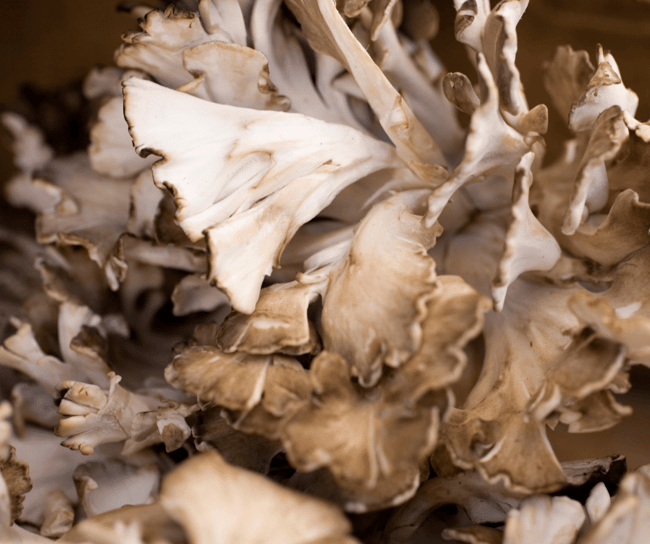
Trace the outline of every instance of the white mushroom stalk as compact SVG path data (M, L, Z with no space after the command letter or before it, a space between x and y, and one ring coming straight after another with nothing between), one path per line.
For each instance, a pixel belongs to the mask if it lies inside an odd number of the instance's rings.
M40 128L12 112L1 117L11 135L17 173L3 186L6 202L35 213L35 240L11 225L0 228L0 541L168 544L412 544L445 540L494 544L635 544L646 538L650 516L650 464L628 473L615 443L608 458L568 460L555 452L547 428L577 433L602 432L634 414L615 397L631 389L634 364L650 367L650 124L636 119L639 97L626 87L614 54L598 46L596 59L567 45L546 53L543 69L549 104L530 104L516 60L527 0L456 0L455 38L464 48L476 73L446 72L431 42L441 21L434 0L177 0L160 9L128 5L141 29L125 33L113 67L93 69L82 87L91 112L88 149L57 155ZM545 162L545 143L561 138L548 120L559 113L571 135L561 157Z

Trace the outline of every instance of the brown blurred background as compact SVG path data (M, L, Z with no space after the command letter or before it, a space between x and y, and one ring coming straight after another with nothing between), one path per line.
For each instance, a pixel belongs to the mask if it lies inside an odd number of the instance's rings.
M79 80L96 64L111 64L114 51L120 43L120 34L136 25L127 14L117 12L115 0L0 0L0 19L2 27L0 34L0 106L15 106L20 96L21 85L30 84L36 89L50 91ZM4 144L0 151L0 178L3 182L10 173L10 156ZM3 143L6 144L6 136L3 132Z
M81 77L96 63L111 64L113 51L120 43L120 34L134 25L132 20L126 15L115 10L115 0L24 0L18 1L2 0L0 4L0 18L4 28L0 35L2 55L0 59L0 72L3 76L0 82L0 100L4 102L16 99L19 85L26 82L31 82L51 89Z
M110 64L123 32L136 26L129 16L116 11L116 0L0 0L0 19L2 26L0 37L0 105L15 105L19 102L21 84L28 83L49 92L80 79L96 64ZM556 45L569 44L575 49L587 49L593 60L598 42L611 51L619 64L624 83L640 96L639 120L647 120L650 114L650 3L639 0L532 0L518 28L519 40L518 65L531 106L550 102L542 84L542 62L552 59ZM634 371L632 392L619 400L634 406L636 414L611 431L580 436L568 435L562 431L551 432L551 439L561 460L620 453L626 453L631 467L650 462L650 380L648 371ZM453 22L455 14L452 0L438 1L437 5L441 16L441 32L433 41L434 50L443 58L448 70L465 72L474 81L475 76L462 48L453 40ZM556 154L563 139L570 136L561 119L551 109L550 128L547 146L551 156ZM16 212L0 205L0 223L31 220L30 216ZM0 146L0 183L9 176L11 169L10 155L5 146Z

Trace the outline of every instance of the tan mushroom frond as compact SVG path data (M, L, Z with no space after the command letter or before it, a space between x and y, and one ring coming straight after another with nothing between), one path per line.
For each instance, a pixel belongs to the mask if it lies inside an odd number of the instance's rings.
M104 390L95 385L72 381L65 381L58 385L60 399L58 411L63 417L55 430L56 436L67 437L61 444L86 455L92 454L97 447L103 444L118 443L123 444L123 455L129 455L153 444L164 442L169 452L179 448L191 434L189 427L185 421L185 417L196 411L197 407L180 404L161 395L157 391L137 393L132 392L119 385L122 378L111 372L109 390Z
M66 380L90 380L103 386L109 384L106 375L110 370L105 358L104 345L106 332L102 318L86 307L72 302L66 302L56 306L55 322L50 325L54 328L48 332L56 338L56 349L60 351L61 357L46 353L37 340L34 327L28 322L16 322L18 328L15 334L6 339L0 350L0 365L15 369L28 376L52 394L59 382Z
M291 115L291 131L287 130L287 114L279 112L263 112L214 104L140 80L133 80L125 85L125 106L134 142L140 153L156 152L166 158L154 165L154 179L160 187L165 186L173 191L177 205L176 218L192 241L201 239L205 230L211 255L210 278L229 295L234 309L248 314L253 311L263 279L279 261L283 249L299 228L325 208L342 189L368 174L394 165L398 160L393 148L348 127L329 124L299 115ZM346 147L339 146L341 139L349 143Z
M426 306L436 284L435 261L425 253L434 243L440 228L427 229L419 216L414 214L420 200L428 194L424 192L412 192L395 196L374 207L358 226L348 255L333 268L330 274L330 282L323 304L323 337L325 349L338 353L349 363L364 385L371 386L381 377L383 363L397 368L412 355L421 343L421 325L427 314Z
M648 520L650 520L650 471L647 464L624 477L617 493L613 498L611 504L602 517L594 524L586 532L579 540L579 544L604 544L610 542L619 542L623 544L631 544L642 541L647 538L648 530Z
M368 392L352 382L348 364L338 355L323 352L311 364L310 375L315 393L311 401L300 405L281 425L281 437L290 461L298 470L308 472L326 466L341 490L345 509L355 512L362 512L398 504L408 499L416 490L420 480L420 465L435 446L440 419L448 401L444 391L438 391L436 402L419 404L388 398L382 385Z
M391 84L386 76L373 60L349 28L337 10L335 4L329 0L292 0L289 5L299 21L306 36L313 48L337 59L350 71L387 134L395 145L400 156L424 180L438 181L427 172L426 165L440 165L444 166L446 162L435 142L416 117L407 102Z
M491 483L501 480L513 489L535 493L557 489L565 481L565 477L545 435L544 421L555 413L568 422L591 417L600 409L600 404L593 405L594 413L587 411L576 417L571 408L600 391L607 390L623 368L624 352L620 344L597 334L590 327L586 327L569 309L569 299L581 289L544 286L543 282L519 279L510 286L511 291L501 314L487 314L485 326L486 356L481 376L462 409L452 411L442 433L456 463L463 468L477 468ZM538 468L532 473L527 469L531 462Z
M153 504L131 507L125 507L95 516L77 525L62 539L61 543L86 542L97 534L107 535L122 542L126 541L126 529L130 527L131 542L162 542L201 544L253 544L259 542L278 544L359 544L351 535L352 526L339 509L332 504L286 488L258 474L227 464L215 451L197 455L184 462L164 477L158 499ZM255 510L249 508L251 497L255 498Z
M314 277L303 275L296 281L272 285L261 290L260 297L252 314L233 313L223 323L218 334L218 343L221 349L228 353L242 351L253 354L270 354L278 352L290 355L300 355L306 353L317 353L320 349L320 340L314 324L308 318L308 307L325 290L328 278L326 274L321 274Z
M639 101L637 94L626 88L622 82L620 71L616 62L610 52L604 53L600 45L597 54L597 65L596 70L583 93L572 105L569 114L569 128L576 133L591 129L594 123L600 114L612 106L619 106L621 110L626 111L634 117Z
M509 222L505 237L503 253L499 262L496 275L491 286L492 296L496 310L502 310L508 287L513 281L523 273L535 271L547 271L553 268L561 256L561 248L553 236L548 232L531 211L529 203L529 192L533 179L531 168L535 155L531 151L524 156L516 167L513 191L513 200Z
M567 235L573 234L576 230L592 213L599 212L607 202L609 194L608 180L606 170L606 163L614 158L627 138L629 132L624 122L622 110L616 105L602 112L594 121L587 146L578 171L568 207L562 227L562 232Z
M523 155L539 142L539 135L534 134L525 136L506 123L500 111L499 100L499 90L484 56L478 55L478 73L485 90L481 103L473 112L465 145L465 151L462 161L453 171L447 180L434 190L429 199L429 209L426 216L427 225L431 225L436 221L455 193L462 187L473 181L482 181L488 176L503 176L510 179L513 174L515 167Z
M557 46L554 57L550 62L544 63L544 86L551 98L553 104L565 122L569 123L569 114L573 103L580 98L596 70L593 66L586 51L573 51L570 45Z
M527 498L518 509L514 509L509 513L504 529L503 544L573 544L581 528L586 517L583 507L579 502L568 497L538 496Z
M210 34L202 27L198 13L182 11L170 5L165 11L151 10L142 18L141 31L129 32L123 36L124 44L115 53L115 62L120 67L137 69L149 74L162 84L174 88L190 82L193 78L183 65L183 51L200 44L217 40L230 41L228 36L222 33Z
M277 438L279 422L311 396L312 387L307 373L296 360L278 355L252 355L242 352L227 354L215 347L195 346L184 350L165 371L166 378L173 386L196 395L202 401L212 403L228 411L230 423L237 429L247 432L260 434L272 439Z
M16 519L20 517L23 507L24 495L32 489L32 483L29 476L29 465L17 458L15 448L10 445L8 455L0 460L0 478L2 479L8 493L10 510L10 523L13 523ZM0 496L0 500L4 499Z
M196 79L178 89L195 96L218 103L261 110L287 111L290 106L290 101L279 93L269 76L268 61L262 53L254 49L237 44L214 41L195 46L183 51L183 65Z

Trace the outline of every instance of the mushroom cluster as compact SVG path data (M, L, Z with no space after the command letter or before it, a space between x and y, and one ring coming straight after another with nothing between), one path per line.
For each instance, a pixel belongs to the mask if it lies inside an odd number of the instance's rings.
M572 134L558 159L544 162L549 114L546 104L529 107L516 63L518 25L528 0L456 0L455 39L465 47L474 73L448 73L429 43L438 31L439 16L433 0L183 0L157 9L129 2L141 30L126 33L113 66L93 69L82 90L93 115L88 149L66 154L56 153L39 127L8 111L0 119L12 136L16 175L3 187L7 202L36 213L35 238L8 225L0 228L0 336L0 537L1 542L116 544L412 544L450 540L480 544L635 544L650 532L650 464L627 473L623 456L560 462L547 436L547 427L581 434L608 429L632 413L614 397L629 390L632 365L650 366L650 124L637 121L638 96L625 86L614 56L599 46L595 57L562 45L544 66L544 81L553 106Z

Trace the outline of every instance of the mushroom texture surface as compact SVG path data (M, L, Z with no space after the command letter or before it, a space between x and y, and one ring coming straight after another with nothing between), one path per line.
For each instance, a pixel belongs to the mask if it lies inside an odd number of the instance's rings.
M132 19L110 66L94 67L66 100L49 100L46 115L36 99L1 113L15 165L3 186L3 210L23 208L34 229L3 220L0 236L0 542L125 544L413 544L444 541L498 544L638 544L647 536L650 502L647 402L626 404L647 392L650 356L650 124L643 121L650 97L627 60L628 51L607 43L612 34L644 35L650 4L630 1L606 17L609 2L500 0L162 0L153 6L131 2L120 7ZM73 150L60 145L66 134L49 121L63 108L88 130L85 144ZM596 33L587 52L560 33L539 38L539 28L564 28ZM643 454L632 451L628 471L625 442L602 437L635 424ZM528 85L533 64L540 81Z

